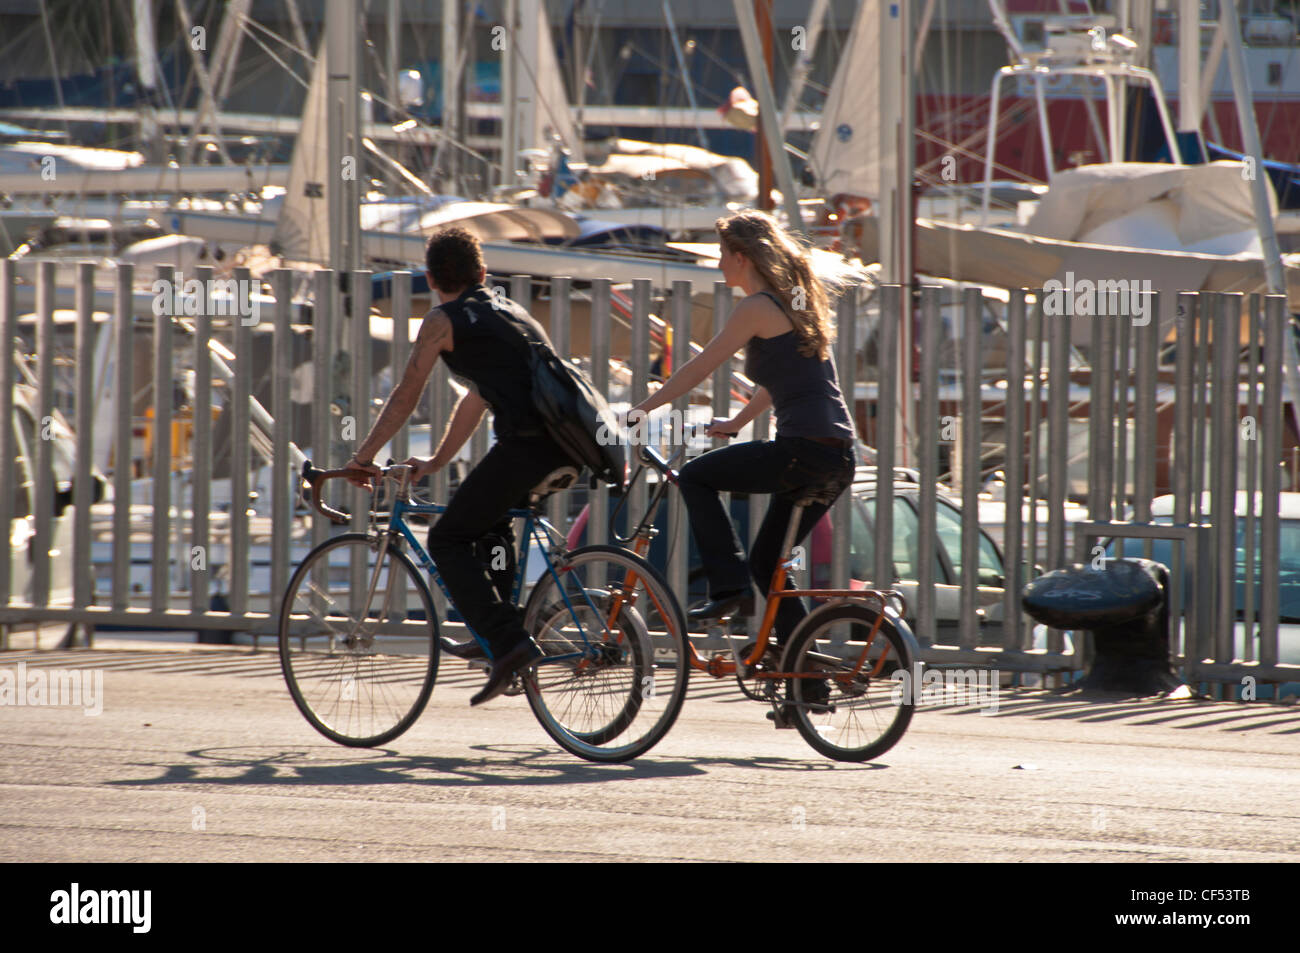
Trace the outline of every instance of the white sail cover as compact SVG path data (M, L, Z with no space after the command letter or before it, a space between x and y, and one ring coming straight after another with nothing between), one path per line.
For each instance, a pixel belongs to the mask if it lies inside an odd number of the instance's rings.
M556 135L573 156L582 157L581 142L574 123L563 80L555 54L544 3L522 3L520 7L521 26L518 58L516 62L519 73L516 83L519 115L523 121L519 125L519 139L523 148L548 148Z
M287 189L277 222L274 238L281 256L300 261L329 262L328 226L329 210L327 191L335 177L327 175L329 150L326 110L328 72L325 40L322 36L310 87L308 91L299 132L293 151Z
M843 193L876 199L880 192L880 157L878 129L880 53L879 32L879 0L865 0L860 5L845 48L842 53L818 129L809 150L809 161L820 189L827 197Z

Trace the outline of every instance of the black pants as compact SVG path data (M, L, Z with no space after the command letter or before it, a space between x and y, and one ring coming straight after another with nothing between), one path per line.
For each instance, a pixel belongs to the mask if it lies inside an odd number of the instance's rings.
M572 464L565 453L547 436L512 436L501 438L461 484L429 534L429 552L458 612L477 634L488 642L493 656L500 656L528 637L522 625L522 612L512 601L516 557L512 521L506 514L509 509L526 505L529 492L553 470Z
M854 452L802 438L778 436L775 440L744 443L711 451L688 463L679 474L679 486L688 509L693 533L708 577L711 599L749 589L751 578L765 596L779 558L795 500L811 488L824 487L836 497L853 481ZM748 560L718 493L723 491L774 494ZM782 599L775 624L775 640L782 645L807 613L802 599ZM803 541L831 504L815 503L804 508L795 542Z

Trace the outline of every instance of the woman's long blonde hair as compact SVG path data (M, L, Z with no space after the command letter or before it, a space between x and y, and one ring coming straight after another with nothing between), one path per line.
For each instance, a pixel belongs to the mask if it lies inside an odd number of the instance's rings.
M837 293L847 281L845 276L819 276L813 273L809 249L787 232L767 212L747 210L717 220L716 227L722 244L731 252L741 254L753 264L758 274L781 300L799 339L798 352L804 356L826 359L834 335L828 290Z

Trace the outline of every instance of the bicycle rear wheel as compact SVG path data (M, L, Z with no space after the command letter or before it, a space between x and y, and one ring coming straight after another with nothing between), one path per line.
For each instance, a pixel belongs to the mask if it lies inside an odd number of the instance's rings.
M909 645L888 617L861 605L844 604L813 613L794 631L782 668L796 676L787 680L787 712L806 741L822 755L839 761L859 762L876 758L894 746L906 730L914 712L914 694L892 677L895 671L911 672L913 659Z
M279 647L282 669L294 702L312 726L336 743L370 748L391 741L409 728L426 706L435 681L438 661L437 621L428 587L408 557L391 544L382 546L383 538L353 532L325 541L310 552L291 578L280 612Z
M592 762L622 762L645 753L668 732L682 707L689 675L685 615L659 572L635 554L612 546L590 546L566 555L539 579L526 605L525 626L546 655L523 681L530 706L549 735L567 751Z

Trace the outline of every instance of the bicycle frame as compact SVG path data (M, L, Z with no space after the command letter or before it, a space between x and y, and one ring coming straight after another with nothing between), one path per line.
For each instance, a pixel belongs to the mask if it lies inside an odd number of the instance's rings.
M582 635L584 651L543 656L536 664L551 664L595 657L595 651L560 578L550 552L552 545L562 554L562 544L556 544L564 538L550 523L533 508L512 508L505 514L512 519L523 518L524 525L512 594L512 603L519 605L527 572L531 544L536 542L547 571L554 580L564 604ZM433 561L404 518L409 515L438 515L446 511L446 504L413 502L409 498L409 470L400 477L382 537L374 576L370 582L371 596L383 564L383 557L387 547L395 537L405 540L418 564L433 581L449 602L453 600ZM603 620L606 637L615 636L613 621L621 607L621 597L613 614ZM493 658L490 645L465 621L466 629L484 649L489 659ZM584 589L583 596L588 608L599 618L602 614ZM386 472L385 479L395 479ZM620 632L616 640L623 640Z
M899 616L906 615L904 596L896 590L848 589L784 589L789 571L796 567L797 560L791 555L798 525L806 504L798 502L792 509L782 548L785 558L778 562L770 582L763 615L754 647L747 657L718 655L705 660L688 638L686 642L691 667L717 678L735 675L743 667L748 678L765 679L822 678L818 673L756 672L752 669L762 659L770 641L780 604L783 599L807 597L832 601L818 609L846 602L875 602L879 608L877 618L852 671L835 677L846 684L862 670L885 616L890 602L897 601ZM645 558L655 534L653 521L669 487L677 485L677 470L648 448L641 448L642 465L629 481L629 485L649 466L657 470L663 479L630 536L624 537L611 533L620 543L629 544L636 555ZM886 659L882 656L868 675L872 677L878 676Z

